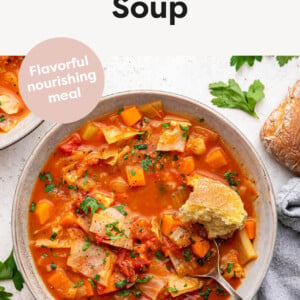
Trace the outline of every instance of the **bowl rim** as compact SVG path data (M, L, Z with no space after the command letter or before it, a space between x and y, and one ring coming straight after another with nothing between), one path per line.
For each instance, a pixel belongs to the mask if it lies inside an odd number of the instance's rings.
M235 124L222 114L213 108L204 103L187 96L171 92L152 89L140 89L138 90L127 90L106 95L100 98L96 107L105 101L108 101L117 97L128 96L135 94L140 95L144 95L167 96L175 98L181 101L188 102L205 110L226 122L245 142L253 153L259 163L260 167L262 170L267 183L272 211L274 230L272 233L271 245L268 255L267 253L266 263L255 288L252 293L253 295L249 300L256 295L269 269L273 257L277 233L278 228L277 221L277 214L274 189L270 176L264 163L258 152L246 136L240 130ZM24 278L25 282L33 296L36 297L34 290L27 275L25 268L22 262L22 258L18 248L16 228L16 224L17 220L16 215L17 205L20 191L24 177L25 171L35 158L35 151L36 153L48 139L47 138L66 124L56 124L47 131L30 154L23 168L18 181L14 195L12 208L11 221L11 228L13 244L14 254L17 266Z

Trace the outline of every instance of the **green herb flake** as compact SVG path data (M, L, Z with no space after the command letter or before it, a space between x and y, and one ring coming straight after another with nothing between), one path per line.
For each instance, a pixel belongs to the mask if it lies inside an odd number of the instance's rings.
M55 233L54 231L50 238L51 241L54 241L56 239L57 235L56 231Z
M147 144L137 144L139 145L134 145L134 149L141 150L146 150L148 148Z
M54 190L55 186L54 182L53 184L46 184L45 186L45 190L47 193L55 191Z
M179 159L177 154L176 153L173 157L173 161L178 161L178 159Z
M207 260L212 256L212 252L208 252L204 257L204 260Z
M116 287L121 288L125 286L130 283L130 282L125 279L118 282L115 282L114 284Z
M90 284L91 284L93 290L95 287L95 285L92 279L89 278L87 279Z
M99 282L100 278L100 277L97 273L94 278L95 281Z
M123 159L126 160L128 159L128 153L124 155Z
M162 123L162 127L166 129L169 129L170 125L170 123Z
M176 288L172 287L168 287L168 290L173 293L178 293L178 290Z
M77 187L72 185L68 185L68 188L71 190L78 190L78 188Z
M130 294L130 290L119 290L117 293L118 296L128 296Z
M57 266L53 263L52 262L50 266L52 270L56 270Z
M124 209L124 207L127 205L120 204L122 205L114 206L115 210L116 209L125 216L127 216L127 213Z
M165 258L164 254L160 251L159 250L155 252L156 259L157 258L160 260L166 259Z
M117 113L118 114L122 113L124 110L124 108L122 108L118 110Z
M199 290L198 294L202 296L203 300L208 300L209 298L209 296L211 292L212 291L210 287L206 285L205 287L206 289L204 293L204 287L203 287Z
M88 177L88 173L86 170L84 176L83 188L85 188L85 187L87 183Z
M74 289L75 288L82 286L84 283L84 281L83 280L79 281L78 283L74 284L73 285Z
M191 259L190 255L191 251L192 250L188 250L184 252L185 261L190 261Z
M41 255L44 257L48 257L48 254L44 253Z
M80 203L80 207L84 212L87 216L87 214L90 208L92 216L99 208L100 208L104 210L106 209L104 205L103 204L98 202L97 199L93 198L94 197L87 196L84 201Z
M228 262L227 267L226 269L229 274L231 272L234 265L234 263L229 263Z
M130 169L129 172L133 177L134 175L135 177L136 173L134 169Z
M91 242L87 241L85 241L85 243L82 249L84 251L85 251L91 246Z
M39 173L39 177L44 183L46 179L44 171L43 173Z
M149 123L149 119L146 117L144 117L144 121L147 125Z
M34 202L32 202L30 208L30 212L34 212L36 207L36 203Z
M5 121L5 117L6 116L2 115L0 117L0 122L1 122Z
M146 173L149 169L150 166L151 168L152 162L150 156L146 156L146 158L140 162L141 165L145 172L146 170Z
M150 276L149 276L143 279L138 279L137 278L136 283L146 283L150 281L153 277L152 275Z
M239 181L235 181L235 178L234 177L238 175L238 173L234 173L226 172L224 175L224 179L227 179L230 186L232 186L236 187L239 183Z
M50 173L51 172L49 172L45 174L45 176L49 182L50 184L53 180L52 177Z
M180 123L180 128L183 132L182 137L188 139L189 127L190 126L182 126Z

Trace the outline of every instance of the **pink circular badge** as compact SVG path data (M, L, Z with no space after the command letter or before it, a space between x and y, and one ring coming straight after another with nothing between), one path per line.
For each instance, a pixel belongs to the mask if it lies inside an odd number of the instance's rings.
M45 120L61 123L68 123L76 121L84 117L95 108L102 94L104 86L104 72L101 63L95 53L88 47L84 44L76 40L68 38L54 38L45 41L34 47L26 56L21 66L19 74L19 84L21 94L26 104L34 114Z

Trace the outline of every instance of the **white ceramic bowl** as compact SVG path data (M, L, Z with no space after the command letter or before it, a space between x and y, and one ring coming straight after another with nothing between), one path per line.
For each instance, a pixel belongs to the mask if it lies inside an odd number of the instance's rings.
M12 217L12 228L16 262L23 276L33 295L38 299L52 299L35 268L28 244L28 212L30 199L33 187L40 170L43 166L56 145L64 138L88 120L95 119L128 105L138 105L160 99L166 110L197 118L202 118L223 137L227 145L233 152L238 160L252 177L257 181L257 186L260 195L255 204L258 218L258 236L255 246L258 255L258 259L250 263L247 268L247 276L238 290L245 300L252 299L260 286L269 266L272 257L277 227L277 219L272 185L264 164L251 144L241 132L229 121L209 107L186 97L168 93L149 91L139 91L137 92L127 92L103 97L93 112L85 118L72 124L58 125L52 128L43 138L33 152L27 162L20 178L14 198Z
M0 136L0 150L1 150L15 143L26 136L39 126L43 121L39 118L31 113L30 114L17 124L17 126L7 133L1 133Z

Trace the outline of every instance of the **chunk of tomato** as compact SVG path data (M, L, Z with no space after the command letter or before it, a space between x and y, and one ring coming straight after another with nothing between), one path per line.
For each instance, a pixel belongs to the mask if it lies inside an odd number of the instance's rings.
M78 146L81 145L81 139L79 134L75 133L69 137L65 140L59 145L59 149L64 153L69 155L73 153L73 151L78 149Z

